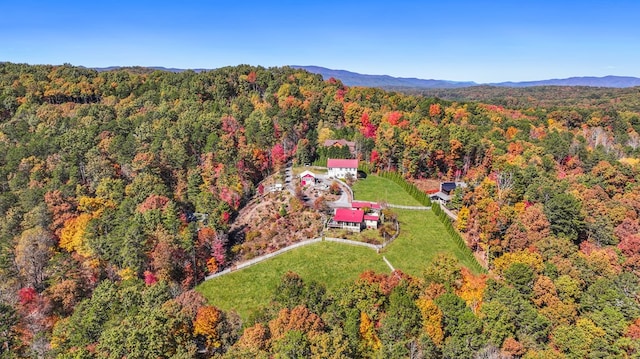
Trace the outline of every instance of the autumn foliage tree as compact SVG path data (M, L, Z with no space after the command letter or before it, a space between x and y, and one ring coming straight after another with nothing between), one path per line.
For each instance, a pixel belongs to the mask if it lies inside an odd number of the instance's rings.
M218 308L211 306L204 306L199 308L194 322L194 334L198 336L202 337L208 350L214 352L220 349L223 343L223 336L222 327L224 320L224 314Z

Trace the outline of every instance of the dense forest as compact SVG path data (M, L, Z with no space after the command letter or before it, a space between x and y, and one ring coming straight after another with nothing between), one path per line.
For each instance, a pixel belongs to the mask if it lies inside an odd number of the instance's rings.
M476 101L504 106L514 109L528 109L536 107L541 107L550 109L575 107L590 108L594 107L640 112L640 91L638 87L626 88L613 88L578 86L546 86L524 87L517 88L484 85L478 86L450 89L427 89L405 88L391 88L400 92L431 97L436 97L453 101Z
M369 88L347 88L338 81L290 68L264 68L243 65L198 73L124 69L100 72L70 65L44 66L0 63L0 287L0 358L187 358L191 357L366 358L627 358L640 357L640 118L638 89L600 92L598 101L560 89L543 105L488 98L485 103L454 101ZM330 294L321 284L303 281L294 273L287 274L273 294L273 304L243 322L235 312L223 312L192 289L208 274L222 270L235 260L243 246L227 234L240 209L261 189L261 181L291 161L301 164L317 159L323 140L343 138L357 143L357 156L375 170L394 171L418 185L422 179L464 180L469 187L457 190L451 205L458 213L456 227L490 272L476 276L445 253L424 266L423 275L362 273L359 279Z

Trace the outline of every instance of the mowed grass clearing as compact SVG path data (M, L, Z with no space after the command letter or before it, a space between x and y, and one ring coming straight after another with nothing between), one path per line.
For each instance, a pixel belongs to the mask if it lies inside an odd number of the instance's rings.
M461 264L469 268L473 268L468 258L452 239L444 226L432 211L391 209L398 214L401 230L399 237L385 249L383 253L394 267L412 275L419 276L436 255L440 253L448 253L453 255L459 260ZM369 175L366 179L358 180L353 187L355 196L358 200L385 201L392 204L414 206L422 206L419 202L409 195L404 189L394 182L388 179L374 175Z
M234 309L246 320L252 312L269 304L274 291L282 276L288 271L296 272L306 281L314 280L325 285L329 293L354 280L364 271L369 269L382 273L388 273L389 269L383 261L382 256L386 257L394 267L412 275L421 276L423 270L438 253L449 253L458 258L463 265L470 267L467 259L449 235L444 226L431 211L423 211L394 209L400 221L400 236L380 254L368 248L329 242L323 242L299 248L253 266L202 283L197 288L208 300L210 304L225 310ZM421 205L394 182L377 176L370 176L366 179L360 180L354 186L356 200L383 201L379 194L386 192L389 203L413 206Z
M400 224L400 236L385 249L383 254L395 268L415 276L421 276L424 269L438 253L448 253L454 255L465 267L472 268L471 264L463 251L459 248L446 230L444 226L431 210L424 211L393 209L397 213Z
M384 202L397 205L416 206L421 206L421 204L408 194L404 189L394 182L385 178L373 175L369 175L367 178L357 180L352 187L354 193L354 197L358 200L380 202Z
M202 283L197 288L208 300L209 304L216 306L224 310L235 309L243 319L247 319L251 312L268 305L280 280L286 272L291 271L298 273L306 282L313 280L325 285L330 292L345 284L355 280L363 271L372 270L379 273L391 271L384 262L382 257L369 248L354 246L331 242L321 242L299 248L288 252L252 266Z

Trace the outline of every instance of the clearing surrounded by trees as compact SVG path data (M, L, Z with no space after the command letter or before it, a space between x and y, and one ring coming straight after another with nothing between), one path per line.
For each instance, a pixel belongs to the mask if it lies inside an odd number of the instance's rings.
M269 303L272 294L284 273L291 271L298 273L305 281L316 281L326 286L329 291L357 278L359 274L366 270L373 270L377 272L389 272L381 256L385 255L395 268L417 276L438 253L450 253L457 257L463 265L472 268L468 260L454 242L436 216L430 211L396 210L401 229L399 237L380 254L366 248L335 243L324 242L295 249L274 258L239 271L203 282L196 288L207 298L209 303L225 310L235 309L243 318L247 318L254 310L264 307ZM353 188L358 200L381 200L376 195L385 191L393 204L420 205L417 201L391 180L377 176L371 175L365 179L357 181Z

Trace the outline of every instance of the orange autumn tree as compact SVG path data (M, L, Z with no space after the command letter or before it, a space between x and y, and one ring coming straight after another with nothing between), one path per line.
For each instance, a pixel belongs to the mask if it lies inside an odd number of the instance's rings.
M271 333L272 340L277 340L285 336L286 333L293 330L298 330L304 333L313 334L320 333L324 328L324 324L321 318L307 309L306 307L299 305L292 309L285 308L281 310L276 318L269 322L269 329Z
M47 207L52 216L52 220L49 228L58 238L61 234L61 231L66 221L74 217L76 205L73 198L65 197L62 192L58 190L48 192L44 194L44 200L47 205Z
M264 350L268 349L270 336L269 329L261 323L257 323L253 326L245 329L242 335L236 344L238 346L244 348L259 350Z
M216 350L222 346L222 333L220 333L219 327L223 320L223 312L216 307L207 305L198 309L194 323L194 335L201 336L204 338L206 346L209 350Z
M482 300L486 284L487 276L483 274L477 275L473 274L470 270L463 266L461 269L462 280L462 284L458 290L456 290L456 294L466 302L473 312L476 316L482 304Z

